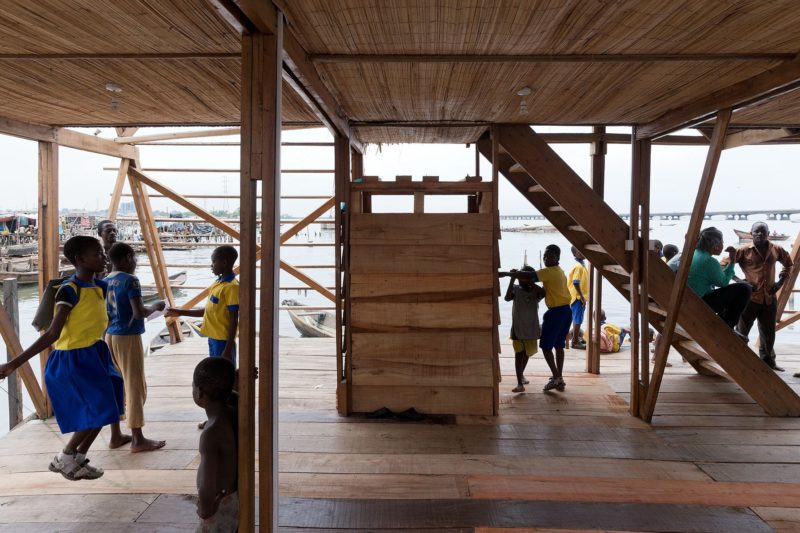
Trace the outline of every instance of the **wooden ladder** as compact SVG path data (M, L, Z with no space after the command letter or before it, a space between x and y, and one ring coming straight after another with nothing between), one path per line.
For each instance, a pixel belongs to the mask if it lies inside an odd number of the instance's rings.
M587 258L621 294L630 300L631 253L625 248L629 227L528 125L502 125L497 128L500 140L499 170L535 208L575 246L582 251ZM734 333L693 291L686 291L679 313L672 345L700 374L721 376L737 383L771 416L800 416L800 397L745 344ZM658 331L662 330L675 275L655 253L647 253L650 303L645 311L650 324ZM491 159L491 140L483 137L477 147L486 158Z

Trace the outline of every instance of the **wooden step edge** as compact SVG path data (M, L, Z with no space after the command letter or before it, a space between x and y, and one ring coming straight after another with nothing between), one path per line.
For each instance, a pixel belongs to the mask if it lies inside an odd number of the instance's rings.
M630 276L630 273L625 270L625 268L617 264L611 264L607 265L602 265L601 270L605 273L613 274L626 277L626 278Z
M692 353L702 359L711 361L710 357L706 351L696 342L692 340L685 340L675 343L680 347Z
M588 245L584 245L584 249L604 254L608 255L608 253L601 245L597 244L586 244Z
M705 359L701 359L697 361L697 365L716 375L731 381L734 381L727 372L724 371L719 365L714 362L710 360Z
M588 233L585 228L579 225L571 225L567 226L567 229L571 231L583 233Z
M526 173L525 169L518 163L516 163L509 167L509 172L514 173Z
M552 206L548 207L548 211L553 212L566 212L566 209L563 207L559 205L554 205L556 206Z
M544 188L541 185L537 184L533 185L528 188L528 192L535 193L541 193L545 192Z
M650 303L648 306L648 310L661 316L665 316L667 315L667 311L655 303Z

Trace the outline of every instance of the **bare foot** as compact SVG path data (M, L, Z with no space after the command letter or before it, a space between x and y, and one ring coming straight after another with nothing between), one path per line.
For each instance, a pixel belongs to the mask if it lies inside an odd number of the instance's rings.
M149 439L144 439L134 444L132 444L130 449L131 453L136 453L150 451L154 451L163 448L167 442L162 440L160 441Z
M521 384L519 384L511 391L515 393L524 392L525 390L524 386Z
M132 440L132 435L120 434L118 438L112 438L109 442L109 446L108 444L109 449L116 449L122 446L131 442Z

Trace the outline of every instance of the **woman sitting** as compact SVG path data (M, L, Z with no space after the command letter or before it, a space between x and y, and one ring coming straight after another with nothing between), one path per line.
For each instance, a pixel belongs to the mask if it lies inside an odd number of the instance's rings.
M712 226L701 231L698 243L693 255L688 278L688 286L699 296L733 329L750 299L752 289L750 285L746 283L729 284L734 276L734 260L735 248L730 246L724 250L728 253L728 258L723 259L724 266L712 256L721 254L723 250L723 236L721 231Z

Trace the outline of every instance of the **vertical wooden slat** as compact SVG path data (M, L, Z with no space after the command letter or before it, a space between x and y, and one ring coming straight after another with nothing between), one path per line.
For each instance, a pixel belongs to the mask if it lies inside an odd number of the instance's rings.
M600 329L600 312L602 308L602 276L600 270L590 264L590 284L588 328L589 341L587 345L587 357L586 372L596 374L600 374L600 345L599 341ZM598 137L591 145L591 178L593 191L602 199L604 195L605 163L605 157L607 150L607 144L604 137L606 128L602 126L595 126L592 132Z
M258 62L261 58L262 35L255 34L242 36L241 114L240 179L240 217L241 221L239 274L240 288L239 339L238 479L238 488L240 504L239 531L252 531L255 526L255 414L256 320L256 221L257 179L261 177L260 108L252 102L258 95L262 81L259 77ZM266 269L271 264L268 259Z
M56 279L60 273L60 258L58 229L59 219L59 212L58 145L50 142L38 142L38 238L38 258L39 272L38 279L40 299L50 279ZM49 348L40 353L40 367L41 385L46 404L46 410L49 416L51 409L44 380L44 372L51 349Z
M342 321L343 317L343 289L342 276L344 268L344 238L349 229L345 223L346 215L342 210L342 206L346 203L346 186L350 176L350 143L347 137L337 135L334 141L335 163L335 198L334 207L335 229L335 306L336 331L337 409L340 414L348 415L348 407L346 389L346 383L344 379L344 365L343 358L344 354ZM345 209L349 212L349 206Z
M800 232L798 232L790 252L793 262L793 266L788 277L777 294L777 312L776 316L779 323L788 303L788 301L796 284L800 270Z
M22 385L21 380L15 372L8 376L7 381L9 424L9 429L13 429L17 425L23 420ZM2 306L8 316L10 324L17 338L19 337L19 312L17 288L18 282L16 278L3 279L2 285L3 293L3 299ZM10 361L16 354L10 342L6 343L6 355L7 361Z
M499 364L500 345L499 334L500 319L499 312L499 303L498 299L500 295L499 279L497 273L500 267L499 250L499 240L500 236L499 225L498 195L499 189L499 159L500 147L499 128L495 125L491 128L492 150L492 192L489 204L493 217L493 263L492 267L493 285L493 331L493 367L494 371L493 390L493 415L499 415L499 384L501 377L501 372Z
M346 197L351 203L346 210L344 242L345 252L344 271L345 305L343 318L345 335L345 341L344 378L346 379L345 406L347 412L351 412L352 400L352 331L350 327L351 321L351 304L350 291L351 287L350 268L350 228L352 213L363 213L363 195L358 192L351 192L351 181L346 183ZM364 159L363 154L356 150L352 150L351 157L352 172L351 177L353 181L364 177Z
M682 251L682 259L676 275L662 332L662 338L655 356L654 368L641 414L643 420L650 421L652 418L667 358L686 286L694 250L707 206L724 142L728 124L731 117L731 109L725 109L718 112L697 195Z
M640 303L639 294L640 272L640 244L639 231L640 225L639 214L640 178L639 174L641 170L641 144L636 142L635 128L632 139L631 203L629 211L630 215L628 240L632 250L629 282L630 288L630 327L631 357L630 396L629 411L634 416L638 416L640 404L640 394L639 375L640 371L639 352L639 345L640 325L639 321Z
M256 181L262 181L260 312L258 338L258 459L259 530L277 531L278 519L278 308L280 261L280 184L281 94L283 15L277 12L275 34L257 33L243 37L242 169L249 169L242 176L241 190L249 190L254 197ZM244 291L248 292L248 311L255 317L255 264L257 251L255 229L249 230L243 217L241 250L248 249L242 260L242 283L246 282ZM250 479L245 490L252 492L253 452L249 441L246 450L241 448L240 469L246 466ZM247 199L247 218L255 219L255 199ZM254 361L249 357L248 384L252 386ZM251 318L248 325L248 334L255 338L255 320ZM253 509L247 512L248 522L239 527L249 527ZM248 390L247 400L252 401L254 390ZM252 426L247 428L249 440L254 430ZM248 506L254 503L248 494ZM240 330L240 339L245 334ZM243 137L248 137L246 145Z
M639 257L640 265L639 277L640 343L640 383L645 393L649 382L649 361L650 353L648 312L649 302L649 264L650 252L649 239L650 217L650 189L651 145L650 140L635 141L640 145L639 150L639 170L638 174L640 183L639 189L640 225L640 253ZM640 402L643 398L644 394L640 394Z

